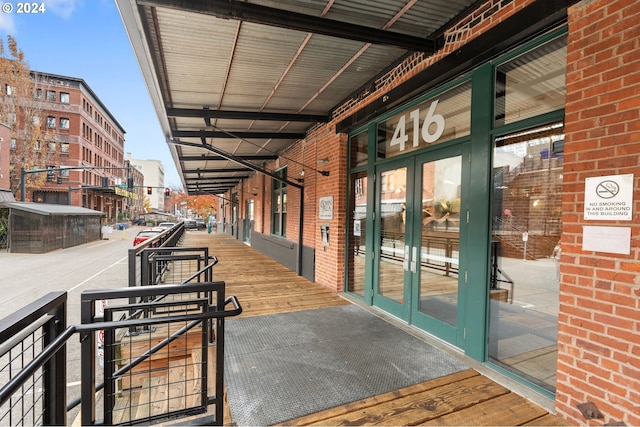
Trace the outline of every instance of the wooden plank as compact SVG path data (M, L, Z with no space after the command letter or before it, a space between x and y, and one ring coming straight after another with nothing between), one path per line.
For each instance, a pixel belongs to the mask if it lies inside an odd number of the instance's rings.
M282 426L301 426L305 425L318 424L325 420L341 416L356 411L361 411L374 406L383 404L394 400L428 391L445 385L450 384L480 375L476 370L469 369L464 371L459 372L407 387L357 401L316 413L293 419L277 425Z
M541 417L548 412L524 398L514 393L508 393L508 394L494 398L443 416L436 418L422 424L422 425L455 426L466 424L479 425L506 426L513 426L520 425Z
M175 363L170 367L168 381L169 385L168 402L168 410L171 411L181 410L186 408L187 373L186 357L185 359Z
M194 346L199 344L202 340L201 332L196 328L177 338L160 350L147 358L146 361L134 368L134 372L142 370L148 370L152 369L151 362L161 360L168 361L175 358L190 356L190 349ZM123 363L130 361L143 354L169 336L169 334L166 329L160 328L155 333L145 335L147 337L134 337L137 339L127 339L122 341L120 347L120 352Z
M169 406L168 398L169 394L169 388L170 386L167 382L167 376L160 376L156 378L158 383L153 386L151 395L150 396L150 406L149 410L151 416L161 415L166 413Z
M128 391L117 394L114 406L112 419L114 424L128 423L132 419L132 415L136 413L139 402L139 390L134 391Z
M326 419L313 425L412 425L419 424L438 417L458 411L483 401L490 400L498 396L509 393L507 389L483 376L474 376L467 379L397 399L362 410L358 410L341 416Z
M139 393L139 400L135 418L135 420L141 420L148 419L152 413L151 410L152 395L155 393L155 387L161 385L163 382L166 383L165 377L156 376L158 377L150 378L145 380L141 389Z
M562 418L552 414L547 414L522 425L529 426L570 426L572 425Z

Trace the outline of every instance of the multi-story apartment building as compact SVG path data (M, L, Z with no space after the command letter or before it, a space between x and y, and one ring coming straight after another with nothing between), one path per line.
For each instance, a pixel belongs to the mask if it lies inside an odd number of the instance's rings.
M35 86L34 99L41 102L43 134L47 141L36 144L36 150L47 150L48 163L40 168L52 169L43 185L38 188L27 188L24 196L19 195L26 200L40 203L67 204L103 211L107 222L114 222L119 217L123 217L135 200L141 198L134 188L127 187L132 171L125 165L124 152L124 136L126 132L84 80L77 78L32 71L32 79ZM16 193L20 192L20 173L14 173L12 187ZM13 160L15 172L20 170L19 158ZM21 141L11 141L14 148Z
M144 177L144 183L143 183L145 195L149 201L149 206L152 210L159 211L165 211L164 168L162 162L158 160L146 159L148 160L135 159L131 159L130 162L132 166L140 171Z

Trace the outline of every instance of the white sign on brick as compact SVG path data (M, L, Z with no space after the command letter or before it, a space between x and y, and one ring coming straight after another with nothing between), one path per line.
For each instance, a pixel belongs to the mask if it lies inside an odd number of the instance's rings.
M633 182L634 178L633 174L626 174L622 175L617 175L588 178L585 181L585 193L584 216L584 220L617 220L628 221L632 220L633 208Z
M319 198L319 219L326 220L333 220L333 196L327 196Z

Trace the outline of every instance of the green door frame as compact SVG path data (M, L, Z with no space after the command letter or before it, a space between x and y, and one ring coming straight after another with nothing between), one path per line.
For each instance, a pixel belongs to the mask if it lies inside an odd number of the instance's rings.
M411 315L411 323L420 328L444 340L461 349L465 350L465 342L464 338L466 325L466 313L465 306L467 287L464 280L467 270L466 266L470 249L466 241L466 231L468 227L466 218L469 207L467 200L469 196L470 177L469 168L470 160L469 145L468 140L452 144L434 147L433 150L419 152L414 158L414 168L415 172L414 179L416 183L422 182L422 164L458 156L461 156L461 201L460 210L458 275L457 318L456 327L422 313L419 306L420 296L420 267L413 275L411 289L412 294ZM412 242L421 248L422 228L416 226L413 230ZM413 210L413 224L421 224L421 209L417 208ZM421 200L421 187L417 184L414 189L413 201Z
M398 302L379 294L380 283L379 280L379 273L381 265L380 253L382 244L381 239L374 239L372 249L374 254L372 267L373 277L373 304L390 313L410 323L410 317L411 293L409 287L404 284L411 282L411 272L404 268L403 280L403 295L402 302ZM411 178L413 175L413 158L405 156L404 157L387 161L377 166L374 180L377 184L373 191L375 196L374 213L374 217L379 220L374 221L373 236L381 236L381 226L382 222L381 201L379 195L381 180L381 173L388 171L403 168L407 168L406 177L406 182L407 186L406 191L407 199L405 205L406 212L412 212L411 199L409 195L413 193L413 185ZM409 222L405 220L405 229L403 250L406 245L411 246L412 231Z
M506 125L494 124L496 97L496 66L554 39L566 35L566 25L525 43L469 71L467 75L425 94L408 103L383 114L357 131L367 130L369 134L369 153L377 152L377 125L402 110L408 110L423 100L438 94L466 79L471 80L471 112L470 135L463 144L469 159L469 181L466 194L462 201L467 207L460 212L467 212L466 227L461 227L460 244L459 285L465 287L457 307L464 317L457 327L456 336L445 339L464 351L466 355L477 361L488 363L489 299L490 266L491 262L492 189L493 140L495 135L528 127L560 120L564 117L564 110L553 111ZM379 168L395 165L390 159L377 161L375 154L371 154L367 166L356 170L367 170L368 195L367 206L374 206L377 190L374 181ZM366 283L365 302L373 305L372 288L378 284L367 287L377 279L378 260L367 257L365 279ZM400 312L401 317L430 333L439 334L437 327L422 322L417 314ZM367 215L367 230L379 230L379 226L371 215ZM366 240L368 251L372 251L376 233L367 232ZM414 294L409 296L409 302L417 299L417 286L412 286ZM421 153L411 153L417 161L423 157ZM417 239L417 229L409 239ZM516 375L510 375L520 381L524 381ZM400 157L392 161L401 161Z

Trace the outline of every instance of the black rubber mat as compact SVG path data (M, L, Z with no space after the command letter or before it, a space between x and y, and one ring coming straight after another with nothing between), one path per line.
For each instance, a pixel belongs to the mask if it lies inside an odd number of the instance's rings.
M330 308L264 316L230 319L225 322L225 382L234 425L270 425L439 377L469 368L456 359L395 327L358 306L351 305Z

